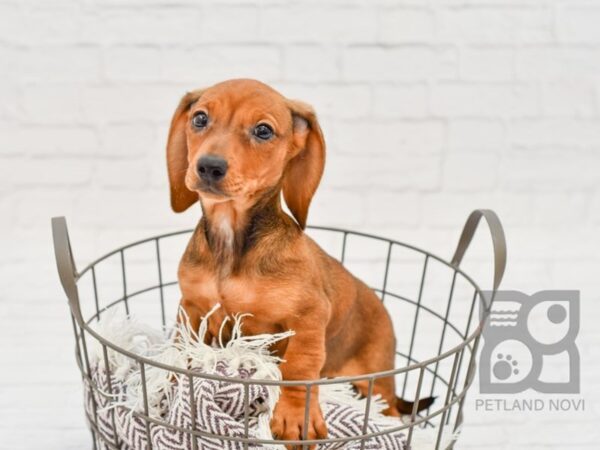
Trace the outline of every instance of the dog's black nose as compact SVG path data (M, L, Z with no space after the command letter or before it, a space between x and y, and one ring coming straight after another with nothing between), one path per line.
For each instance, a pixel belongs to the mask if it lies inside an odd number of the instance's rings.
M200 178L208 182L217 182L224 178L227 171L227 161L217 156L211 155L206 155L199 159L197 168Z

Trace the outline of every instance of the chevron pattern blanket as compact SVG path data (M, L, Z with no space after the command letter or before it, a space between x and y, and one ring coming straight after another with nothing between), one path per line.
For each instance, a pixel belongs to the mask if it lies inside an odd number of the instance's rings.
M207 324L201 324L199 336L186 329L179 330L181 337L175 342L163 333L150 329L131 318L106 317L96 326L99 333L120 347L165 364L192 369L199 377L178 377L172 373L148 364L141 369L138 363L116 352L108 350L106 359L100 345L92 348L90 377L97 389L86 383L84 391L87 417L96 427L103 440L110 443L112 448L123 450L153 449L168 450L201 449L236 450L245 448L239 438L249 437L266 441L272 440L269 424L271 413L278 398L278 388L259 384L259 380L279 380L281 375L277 367L278 360L269 354L267 348L274 342L291 336L293 331L276 335L248 337L241 335L241 317L236 317L233 338L225 345L204 345L201 336ZM341 449L356 450L361 449L361 442L352 438L363 434L365 399L358 398L349 384L321 385L319 398L328 428L329 438L349 438L345 441L320 445L319 450ZM364 450L407 450L405 435L401 431L378 435L365 442ZM398 420L386 417L381 414L386 405L381 399L375 398L372 402L366 433L376 433L401 424ZM258 381L248 384L248 415L245 414L245 391L243 383L203 378L203 373ZM265 443L260 445L252 443L249 448L273 449L284 450L284 446ZM102 443L102 450L111 448ZM188 430L196 431L193 437ZM196 438L196 448L191 440Z

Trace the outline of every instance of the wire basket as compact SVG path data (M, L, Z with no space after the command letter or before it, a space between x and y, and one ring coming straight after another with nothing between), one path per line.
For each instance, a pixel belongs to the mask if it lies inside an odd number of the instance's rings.
M250 385L301 385L308 389L326 384L367 382L371 393L374 379L395 376L398 394L417 403L420 398L436 396L437 400L429 409L419 413L414 409L409 419L379 433L393 433L404 430L408 447L417 428L436 428L435 449L440 448L443 433L459 430L462 425L465 396L475 377L475 357L485 317L501 281L506 263L506 247L503 229L496 214L489 210L474 210L467 220L452 259L448 261L411 245L363 233L328 227L310 227L307 231L316 241L374 289L384 303L392 318L397 340L396 370L348 377L301 381L282 381L229 378L213 375L209 378L243 384L246 391ZM206 376L200 373L166 365L124 349L99 334L94 325L108 311L121 308L128 314L133 313L166 329L174 323L179 297L176 275L177 264L186 240L193 229L147 238L119 248L101 257L78 272L74 263L65 218L52 218L55 254L60 279L68 300L76 343L76 360L86 389L104 397L109 406L113 398L95 383L90 372L90 346L100 347L110 379L110 370L107 358L108 351L115 352L139 366L143 377L145 368L154 366L189 378L191 383ZM459 267L482 216L490 227L494 253L493 289L487 293ZM352 442L362 448L375 436L366 427L372 400L369 395L365 403L365 425L362 433L346 438L296 441L264 440L249 437L247 421L245 437L212 435L224 442L238 442L239 448L255 448L263 444L297 445L301 449L316 444L341 445ZM119 443L106 437L99 428L97 411L100 406L94 403L92 411L85 410L95 448L121 449ZM144 410L130 413L144 421L149 440L150 424L171 425L148 414L146 382L143 378ZM205 436L204 432L191 427L182 431L190 434L193 449L199 448L196 439ZM478 314L474 308L480 299L482 313ZM452 448L457 438L453 437L445 448Z

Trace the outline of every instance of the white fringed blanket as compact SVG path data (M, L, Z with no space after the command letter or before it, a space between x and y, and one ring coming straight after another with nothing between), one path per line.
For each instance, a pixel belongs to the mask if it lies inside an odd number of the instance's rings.
M174 373L146 364L142 369L135 361L109 349L106 361L100 344L91 347L91 377L103 393L95 392L89 385L85 385L85 407L91 421L96 423L103 438L121 450L138 450L150 448L164 450L188 450L193 448L191 435L181 430L194 429L203 435L197 438L197 449L241 450L245 447L241 442L218 437L241 438L245 437L244 384L194 377L192 387L188 376L177 377ZM144 325L133 319L106 314L96 328L99 334L119 347L161 363L181 368L190 368L197 373L261 380L278 380L282 377L277 366L280 360L270 355L267 349L273 343L294 335L292 331L271 335L241 336L242 316L234 318L232 337L227 344L204 345L203 338L208 325L205 317L197 335L186 326L178 327L179 338L176 343L167 334ZM320 386L319 400L328 428L328 438L348 438L363 434L365 399L358 398L349 383ZM267 441L272 439L269 422L279 395L278 387L248 384L248 432L250 437ZM383 400L376 398L372 401L367 433L376 433L384 429L401 425L400 420L382 416L381 411L387 406ZM407 450L404 432L395 432L371 438L363 447L368 450ZM411 448L416 449L431 448L434 434L423 430L416 430ZM319 450L339 449L356 450L360 448L360 441L351 441L318 446ZM145 413L159 423L148 423L131 412ZM249 447L284 450L282 445L265 444ZM147 405L145 403L142 379L146 380ZM107 362L111 376L109 381L106 369Z

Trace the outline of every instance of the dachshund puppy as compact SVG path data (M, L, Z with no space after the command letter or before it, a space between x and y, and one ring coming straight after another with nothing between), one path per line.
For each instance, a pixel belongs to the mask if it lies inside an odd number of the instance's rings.
M167 144L167 157L171 204L174 211L181 212L199 201L203 214L181 260L178 275L182 295L181 306L188 314L192 327L197 330L202 317L217 303L223 305L209 319L207 339L218 336L226 314L251 313L244 321L243 331L247 335L295 330L294 336L275 345L272 350L285 361L279 366L284 380L311 380L327 377L360 375L394 368L395 339L390 318L377 295L324 251L304 233L309 205L323 173L325 157L325 141L315 114L307 104L288 99L266 85L254 80L230 80L206 89L190 92L183 97L173 116ZM275 409L271 424L273 435L286 440L327 438L327 429L319 406L317 386L311 393L308 428L304 429L305 387L284 387ZM388 402L387 415L395 416L411 412L413 404L396 397L393 377L376 379L373 390ZM360 381L355 387L367 396L368 383ZM281 193L294 218L282 211ZM417 409L427 408L432 399L422 399ZM226 321L223 331L225 341L231 335Z

